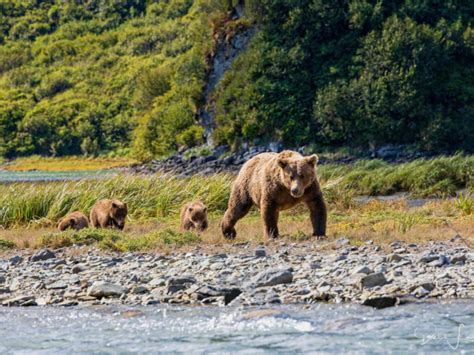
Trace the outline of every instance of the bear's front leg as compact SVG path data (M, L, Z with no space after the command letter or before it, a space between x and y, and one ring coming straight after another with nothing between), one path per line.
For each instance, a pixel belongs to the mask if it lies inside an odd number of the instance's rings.
M326 204L321 192L315 198L308 201L307 204L310 211L310 216L313 229L313 236L321 238L326 236L327 212Z
M261 202L261 214L264 226L264 234L265 238L276 238L279 236L278 225L278 221L279 213L276 204L272 202L266 201Z
M221 223L221 228L223 236L227 239L235 239L237 234L235 227L236 222L246 215L249 211L252 206L251 201L241 199L233 198L231 197L228 208L225 213L223 219Z

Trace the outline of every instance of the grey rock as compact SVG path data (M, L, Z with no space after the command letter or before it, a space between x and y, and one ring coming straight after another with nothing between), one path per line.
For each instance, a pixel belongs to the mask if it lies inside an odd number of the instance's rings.
M258 247L257 247L255 251L255 256L258 257L265 257L266 255L266 251L264 247L262 246Z
M184 276L182 277L172 278L168 280L168 293L172 294L184 289L186 289L189 285L193 284L197 281L194 277L190 276Z
M451 263L454 264L461 263L465 263L467 259L466 255L464 254L457 254L451 258Z
M398 262L402 260L403 258L398 254L394 254L396 253L392 254L391 254L387 256L387 261L390 262Z
M10 265L15 266L19 264L23 261L23 258L20 256L15 256L9 259L9 261Z
M362 266L362 267L357 268L354 273L357 274L365 274L367 275L373 273L373 272L370 268L366 266Z
M440 256L436 254L430 253L421 257L419 261L423 263L427 263L431 262L435 260L438 260Z
M259 287L272 286L283 284L291 283L293 280L293 275L291 271L287 269L269 269L261 272L255 276L247 286Z
M373 307L379 309L396 306L397 302L397 297L390 297L382 296L380 297L372 297L367 299L363 301L362 305Z
M429 295L430 291L426 290L425 288L420 286L421 287L416 288L413 293L414 293L415 296L420 297L424 297L428 295Z
M30 261L34 262L38 261L42 261L54 258L56 257L55 253L51 251L48 249L41 249L30 257Z
M365 288L369 288L377 286L381 286L386 285L387 281L383 273L374 273L365 276L361 278L360 283L361 281L361 286Z
M428 291L432 291L435 287L435 284L431 282L424 282L419 285L419 286L424 288L424 289Z
M19 278L13 278L8 289L12 292L19 290L20 286L20 282Z
M135 287L131 290L132 295L133 294L144 294L149 292L149 290L145 287L140 285Z
M122 295L127 293L127 288L122 286L103 281L95 281L92 285L88 290L87 294L94 297L98 298L107 297L118 297Z
M2 302L3 307L4 306L22 306L24 305L29 306L36 305L36 303L30 301L34 301L34 297L32 296L21 295L16 297L15 297Z
M164 278L158 277L159 278L155 278L150 281L149 281L148 285L153 288L153 287L164 286L166 285L166 280Z
M58 281L57 281L45 286L46 289L65 289L67 288L67 284L64 282L60 280Z
M447 265L449 264L449 260L446 256L442 255L440 255L437 259L432 261L428 263L430 266L439 267L443 267L441 266Z
M337 248L341 248L346 246L349 245L350 242L349 241L347 238L340 238L336 240L336 246Z
M79 273L83 272L87 270L86 266L82 264L77 264L73 266L71 271L76 274Z

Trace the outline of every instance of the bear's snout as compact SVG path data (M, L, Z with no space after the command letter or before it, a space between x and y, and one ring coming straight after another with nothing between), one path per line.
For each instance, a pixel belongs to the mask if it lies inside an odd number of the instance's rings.
M297 187L292 187L290 191L291 195L296 198L298 198L302 196L304 191L302 191L304 190Z

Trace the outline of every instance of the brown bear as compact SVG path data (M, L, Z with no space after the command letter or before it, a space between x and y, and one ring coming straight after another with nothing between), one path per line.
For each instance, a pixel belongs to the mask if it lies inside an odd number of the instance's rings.
M116 199L103 199L96 202L92 208L90 214L90 220L93 227L98 228L115 228L123 230L125 224L125 220L128 211L127 204L120 201Z
M259 208L263 220L265 237L278 237L279 233L277 224L280 211L290 208L303 201L309 208L314 237L323 237L326 233L327 210L315 169L318 159L317 154L305 157L294 151L284 151L280 153L262 153L252 158L243 165L233 185L227 210L222 221L221 226L224 237L232 239L236 237L235 225L238 220L245 216L254 204Z
M81 230L79 229L87 228L89 225L87 217L81 212L79 211L75 211L65 216L59 221L58 225L58 229L59 231L63 231L69 228L76 230Z
M193 229L199 232L204 231L208 226L207 211L207 207L200 201L194 201L184 205L181 210L180 216L181 222L181 228L184 230L191 230Z

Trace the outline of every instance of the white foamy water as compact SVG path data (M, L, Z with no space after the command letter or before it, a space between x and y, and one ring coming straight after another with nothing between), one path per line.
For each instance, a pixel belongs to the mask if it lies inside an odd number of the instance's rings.
M474 353L474 301L458 301L449 303L419 304L378 310L356 305L345 305L285 306L269 308L240 308L153 306L138 308L118 308L109 306L90 308L0 308L0 354L37 353L41 354L110 353L240 353L305 353L328 352L340 353L349 352L439 353L449 352Z

